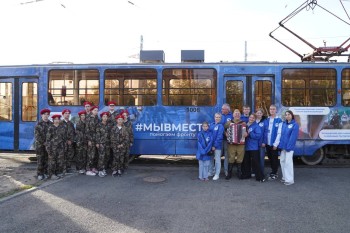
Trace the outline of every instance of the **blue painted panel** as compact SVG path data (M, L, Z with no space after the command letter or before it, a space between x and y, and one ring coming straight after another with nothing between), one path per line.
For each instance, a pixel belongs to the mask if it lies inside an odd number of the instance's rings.
M13 150L14 148L14 129L13 122L0 122L0 150Z
M135 140L133 145L131 149L131 154L160 154L158 155L168 154L172 155L175 154L175 145L176 141L174 140Z
M20 126L19 131L20 129L19 136L19 150L34 150L34 130L36 122L29 122L23 123L24 122L20 123Z
M176 154L190 154L195 155L197 150L197 139L193 139L195 140L177 140L176 143Z

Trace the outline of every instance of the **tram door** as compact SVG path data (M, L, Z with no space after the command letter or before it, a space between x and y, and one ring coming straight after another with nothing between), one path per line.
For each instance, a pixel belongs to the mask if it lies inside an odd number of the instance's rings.
M12 150L16 151L21 150L29 150L33 149L34 135L34 128L37 120L38 112L38 99L37 92L38 94L37 78L29 77L0 78L0 150Z
M274 103L274 77L270 76L261 75L243 76L233 76L224 76L224 102L230 104L231 110L238 109L242 112L243 106L248 104L251 108L251 112L255 112L257 108L261 108L264 110L264 114L267 115L268 114L269 106Z

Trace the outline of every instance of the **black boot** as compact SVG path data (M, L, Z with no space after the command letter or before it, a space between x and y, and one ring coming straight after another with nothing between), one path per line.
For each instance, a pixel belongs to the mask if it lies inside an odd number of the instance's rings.
M239 164L236 164L237 168L237 177L240 179L242 179L242 172L241 167L241 163L237 163Z
M233 163L229 163L228 166L228 175L224 178L227 180L231 179L232 177Z

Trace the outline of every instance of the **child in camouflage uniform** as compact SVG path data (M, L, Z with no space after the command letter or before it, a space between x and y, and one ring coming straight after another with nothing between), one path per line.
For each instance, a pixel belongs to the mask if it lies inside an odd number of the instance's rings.
M86 172L85 167L86 169L87 155L87 150L86 129L86 124L85 120L86 116L86 112L85 110L78 112L79 119L76 125L75 133L76 149L76 167L78 171L80 174L84 174Z
M119 113L120 111L115 110L116 102L112 101L110 101L107 103L108 107L109 116L108 121L107 121L110 126L111 129L114 125L116 125L115 117L120 114Z
M98 107L94 105L91 109L92 113L88 119L86 119L86 136L88 144L87 154L88 160L87 158L86 175L95 176L98 172L96 168L96 129L99 122L98 115Z
M102 122L99 123L96 128L96 145L98 153L98 174L100 177L104 177L107 175L106 170L106 164L109 159L110 151L110 130L109 126L107 122L109 114L108 112L104 112L100 114L100 115Z
M116 116L117 123L111 130L111 145L113 152L113 162L112 171L113 169L112 175L115 176L121 176L123 172L122 171L124 167L125 160L124 160L127 149L129 146L129 135L128 131L124 125L123 124L123 116L121 115Z
M128 120L129 114L130 113L126 110L123 110L122 113L121 113L124 119L124 121L123 123L127 130L129 135L129 147L128 145L124 160L125 161L124 166L125 171L128 168L130 156L130 150L134 142L134 137L133 130L132 126L133 126L131 121Z
M48 177L52 179L58 179L64 177L64 162L65 164L64 158L66 138L66 128L60 122L61 115L56 114L52 116L53 122L49 127L46 137L46 146L48 153Z
M86 100L83 104L84 107L86 112L86 117L85 117L87 120L88 116L92 115L91 114L91 109L92 105L91 102L87 101Z
M37 176L38 180L43 180L41 179L47 178L47 170L48 156L47 151L45 146L46 142L46 135L49 127L52 123L53 122L49 121L50 110L48 109L44 109L40 111L41 117L41 118L35 127L35 145L37 161Z
M62 112L63 120L61 121L61 125L62 124L65 126L67 134L66 140L65 151L65 172L69 172L70 173L72 172L71 167L71 163L74 158L74 144L73 146L75 135L75 131L74 124L69 120L71 112L69 109L64 109Z

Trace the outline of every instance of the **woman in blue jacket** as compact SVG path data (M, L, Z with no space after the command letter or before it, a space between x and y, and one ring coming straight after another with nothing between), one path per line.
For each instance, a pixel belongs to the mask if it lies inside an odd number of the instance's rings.
M256 172L255 177L257 181L264 182L264 177L260 169L259 163L260 159L260 155L259 150L260 145L259 145L262 134L260 126L256 123L256 116L253 112L251 115L250 113L249 120L247 126L247 130L248 136L246 137L245 146L245 152L244 159L242 165L242 179L247 179L251 178L251 161L253 161L253 170Z
M293 155L299 131L299 126L295 120L293 112L288 109L285 113L285 120L282 125L281 137L279 147L281 149L280 162L282 173L282 182L286 185L290 185L294 183L294 178L293 159Z
M199 162L199 179L204 181L208 181L208 172L211 156L208 156L208 151L212 150L213 138L212 134L209 130L209 125L207 122L203 122L202 125L202 131L198 133L198 147L197 151L196 156Z
M209 125L209 130L212 132L213 136L213 141L212 150L214 151L215 155L211 157L209 169L209 176L210 176L214 175L213 180L218 180L221 168L221 155L223 144L223 140L224 128L222 124L220 123L222 118L222 114L220 113L216 113L214 117L215 121ZM214 164L214 158L215 160L215 167Z
M265 147L262 146L264 137L265 124L265 120L266 118L264 115L264 111L262 108L258 108L256 112L256 122L260 127L262 135L259 141L259 151L260 157L259 164L261 172L264 176L265 157ZM255 175L255 171L253 169L253 171Z

